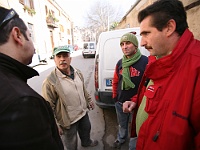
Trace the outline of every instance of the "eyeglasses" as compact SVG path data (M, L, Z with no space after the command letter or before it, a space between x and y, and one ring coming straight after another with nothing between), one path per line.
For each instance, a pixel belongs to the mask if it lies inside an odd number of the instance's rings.
M9 12L2 22L0 24L0 28L7 23L16 16L19 16L15 10L11 8Z

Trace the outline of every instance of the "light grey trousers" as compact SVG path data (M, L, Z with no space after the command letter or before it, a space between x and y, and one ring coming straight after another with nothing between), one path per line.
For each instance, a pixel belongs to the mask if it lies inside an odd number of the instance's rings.
M77 150L78 138L77 140L78 136L77 134L78 132L81 141L81 145L84 146L86 146L90 144L91 143L90 134L91 129L91 125L88 114L86 113L87 114L78 121L70 126L70 129L65 129L63 135L62 134L61 138L63 142L64 148L66 150Z

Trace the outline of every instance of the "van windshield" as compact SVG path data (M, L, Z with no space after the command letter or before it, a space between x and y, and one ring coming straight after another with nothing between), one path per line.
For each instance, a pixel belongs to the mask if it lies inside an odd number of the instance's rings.
M94 49L94 43L90 43L89 46L90 49Z
M88 43L84 43L84 49L88 49Z
M84 43L83 48L86 49L95 49L95 43Z

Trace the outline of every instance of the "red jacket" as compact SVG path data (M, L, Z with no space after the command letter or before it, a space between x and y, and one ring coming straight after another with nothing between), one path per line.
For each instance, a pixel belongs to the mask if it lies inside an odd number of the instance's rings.
M144 94L147 98L145 110L148 114L148 118L142 125L139 132L137 144L137 150L187 150L200 149L200 41L194 39L193 34L187 29L181 37L177 45L171 54L167 56L157 60L152 56L149 57L149 63L144 74L139 90L137 101L139 106L141 101ZM152 79L155 84L149 88L152 90L146 90L144 83L147 78ZM132 130L132 137L135 132L136 131ZM133 130L135 125L133 121Z

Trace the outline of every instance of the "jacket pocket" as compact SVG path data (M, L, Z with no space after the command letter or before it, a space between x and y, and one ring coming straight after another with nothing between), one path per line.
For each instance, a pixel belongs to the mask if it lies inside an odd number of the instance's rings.
M78 119L80 119L80 117L82 117L85 112L86 112L87 108L84 109L79 106L67 106L67 110L69 115L70 121L72 122Z
M153 114L156 110L159 103L160 95L159 96L160 90L160 85L150 85L147 89L144 94L146 97L146 104L145 111L149 114Z

